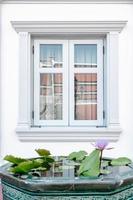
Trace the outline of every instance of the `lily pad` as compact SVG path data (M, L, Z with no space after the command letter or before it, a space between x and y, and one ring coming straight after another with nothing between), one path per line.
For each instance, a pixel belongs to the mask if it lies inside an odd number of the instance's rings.
M42 163L41 163L37 161L33 161L35 160L31 161L25 161L21 163L17 166L15 167L13 167L9 170L13 173L20 174L26 174L27 173L32 169L40 167Z
M42 160L43 158L46 162L50 163L53 163L55 161L54 158L53 158L49 156L45 156L47 157L42 157Z
M101 166L103 167L101 168L105 168L109 166L110 165L110 161L104 161L106 160L102 161Z
M111 161L111 165L114 166L124 166L130 164L132 162L129 158L125 157L119 157L121 158L114 159Z
M23 162L27 160L19 157L16 157L12 155L7 155L4 157L4 161L5 160L17 165L18 164L22 163Z
M78 152L72 152L72 153L68 155L68 159L78 161L82 161L85 157L87 154L87 152L85 151L80 151Z

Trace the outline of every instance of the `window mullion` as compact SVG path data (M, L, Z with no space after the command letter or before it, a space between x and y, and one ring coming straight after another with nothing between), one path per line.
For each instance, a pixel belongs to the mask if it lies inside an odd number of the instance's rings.
M69 89L68 82L69 84L68 70L69 72L68 65L69 65L68 58L68 40L66 40L64 41L63 50L63 59L64 63L63 72L63 113L64 125L68 126L68 103L69 105L68 97Z
M72 124L74 117L74 111L73 113L74 109L74 48L73 50L74 46L72 42L73 41L69 41L69 91L71 91L69 94L69 125L72 126Z
M103 126L103 91L104 93L103 88L103 50L102 52L103 46L103 41L101 40L99 40L97 47L97 59L98 65L97 80L97 111L98 119L97 126Z

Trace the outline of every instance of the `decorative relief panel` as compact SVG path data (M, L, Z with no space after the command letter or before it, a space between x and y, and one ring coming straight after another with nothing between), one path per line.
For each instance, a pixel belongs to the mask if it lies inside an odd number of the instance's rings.
M42 194L41 193L35 196L35 194L32 195L32 193L28 194L26 194L26 191L20 191L4 184L2 184L3 188L3 192L4 196L3 195L4 200L133 200L133 187L129 188L125 188L125 190L118 192L117 190L116 194L110 195L111 194L100 193L96 195L97 196L91 194L91 196L84 196L84 192L82 196L68 196L68 194L67 193L62 196L53 196L52 193L48 196L38 196Z

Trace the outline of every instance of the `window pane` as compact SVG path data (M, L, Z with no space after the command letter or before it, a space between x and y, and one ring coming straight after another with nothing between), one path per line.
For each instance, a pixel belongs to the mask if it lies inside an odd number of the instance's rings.
M95 44L75 44L74 47L74 57L75 67L97 67L97 45Z
M62 120L62 74L52 74L48 73L46 74L40 74L40 119L43 120Z
M50 68L54 67L55 68L62 67L62 45L60 44L41 44L40 47L40 67L46 68Z
M74 99L75 103L74 110L75 116L75 120L97 120L97 74L95 73L90 73L86 74L82 73L76 73L74 77L75 85L75 92Z

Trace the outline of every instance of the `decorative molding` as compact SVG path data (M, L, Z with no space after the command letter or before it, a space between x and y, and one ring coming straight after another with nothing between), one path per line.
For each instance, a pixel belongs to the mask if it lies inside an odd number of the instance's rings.
M107 66L105 70L107 70L106 73L107 80L106 82L107 86L106 91L107 97L108 97L106 101L107 101L107 108L106 108L108 116L108 120L107 124L114 126L115 124L119 124L119 86L119 68L118 70L119 62L119 55L118 57L119 51L119 33L117 32L111 32L107 34L107 48L106 53L107 59Z
M76 141L83 142L95 140L99 138L107 138L112 141L117 141L121 132L119 121L118 82L118 65L119 67L118 58L118 46L119 34L120 33L128 21L12 21L11 23L13 27L19 34L19 66L20 70L19 83L19 117L17 126L16 131L20 140L23 141L52 141L50 142L61 141ZM105 93L107 94L105 109L107 113L106 122L106 127L41 127L31 127L32 123L31 116L31 76L32 73L31 68L31 62L30 58L31 50L32 36L41 34L42 35L61 35L65 34L70 35L78 35L76 34L85 35L92 35L94 33L98 36L99 34L106 35L105 44L106 48L105 55L105 59L107 82L105 89Z
M133 0L0 0L1 3L6 4L133 4Z
M30 44L30 34L27 32L20 32L19 35L19 108L18 123L20 127L20 125L24 127L28 127L31 120L30 119L30 100L31 98L29 94L30 94L30 74L31 76L30 69L30 50L29 52Z
M122 20L120 21L12 21L11 23L14 29L18 32L28 32L32 34L42 33L49 34L88 34L95 33L99 34L101 33L116 32L121 32L125 25L126 25L127 21Z
M107 127L101 128L89 128L81 127L83 128L69 127L64 128L58 127L34 128L34 127L25 129L22 127L20 127L16 129L16 131L18 134L19 139L22 141L45 141L56 142L54 141L63 142L74 142L72 141L78 142L82 142L95 141L95 140L103 138L103 139L107 138L109 140L114 142L118 140L121 132L122 132L122 129L120 127L106 128Z
M52 191L47 193L35 192L37 193L31 192L30 192L19 187L19 184L17 187L6 182L2 180L3 197L4 199L23 200L38 200L36 199L46 200L50 199L51 200L74 200L72 199L79 200L102 200L110 200L114 199L115 200L122 199L129 200L129 199L131 200L133 196L133 188L132 184L122 187L120 187L121 183L125 181L123 179L116 182L116 184L120 184L118 188L118 189L110 191L94 192L79 191L75 193L76 192L70 192L66 191L62 192L62 193L58 191L56 192L52 192ZM27 185L32 183L27 181L28 182ZM100 180L101 180L102 183L102 177ZM40 180L41 184L43 183ZM99 181L98 179L97 183Z

